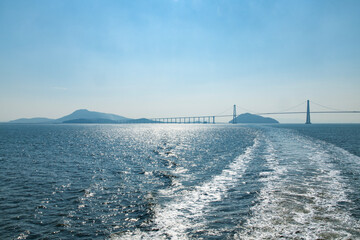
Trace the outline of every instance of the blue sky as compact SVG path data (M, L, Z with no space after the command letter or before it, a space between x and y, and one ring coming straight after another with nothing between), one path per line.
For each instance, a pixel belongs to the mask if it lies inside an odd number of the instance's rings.
M221 1L182 0L140 1L96 1L86 0L39 1L1 0L0 8L0 121L6 121L22 117L43 117L58 118L80 108L117 114L128 117L158 117L203 115L216 114L227 110L231 114L233 104L258 112L280 111L296 105L309 99L321 104L338 109L360 110L360 1L339 0L309 1L304 0L262 1L251 0ZM347 115L312 115L313 122L360 122L360 114ZM306 116L273 116L283 122L303 122ZM316 110L324 110L317 106L311 106ZM295 110L305 110L305 103L302 108Z

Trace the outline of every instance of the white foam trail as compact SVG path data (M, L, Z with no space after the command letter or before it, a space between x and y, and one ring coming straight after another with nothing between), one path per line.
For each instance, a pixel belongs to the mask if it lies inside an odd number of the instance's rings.
M263 178L264 186L258 197L259 203L252 208L253 217L248 220L245 226L245 230L234 236L239 239L276 239L280 238L293 239L347 239L360 237L360 222L351 217L350 213L340 207L338 202L349 202L345 191L346 187L345 182L340 173L330 161L334 157L327 152L328 144L320 141L312 141L286 130L272 129L267 140L267 150L265 157L268 167L273 170Z
M226 195L229 188L235 185L242 176L246 169L247 164L253 157L254 152L260 143L256 137L253 145L247 148L243 154L238 157L225 169L221 173L221 174L214 177L209 181L189 191L185 190L177 193L173 192L174 196L169 196L174 200L162 206L163 205L157 205L154 210L153 227L153 231L143 232L139 230L121 235L115 236L112 239L187 239L192 238L187 234L191 230L195 230L203 231L206 224L204 217L204 212L207 212L206 207L212 202L221 201Z

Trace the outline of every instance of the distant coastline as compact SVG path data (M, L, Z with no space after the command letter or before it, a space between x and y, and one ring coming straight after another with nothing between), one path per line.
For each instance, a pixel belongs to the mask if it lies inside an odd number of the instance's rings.
M76 124L113 124L136 123L154 123L155 121L149 119L143 118L137 119L133 119L121 116L114 114L91 111L85 109L75 110L73 113L57 119L43 118L39 117L31 118L22 118L14 120L7 122L3 122L10 124L59 124L63 123L65 124L69 123Z
M30 118L22 118L10 121L5 123L12 124L116 124L139 123L160 123L160 121L155 121L147 118L133 119L113 114L100 112L90 111L86 109L77 110L70 114L57 119L53 119L40 117ZM248 113L244 113L239 115L236 119L236 123L279 123L278 121L272 118L266 118L261 116ZM229 122L229 123L233 123L233 120ZM193 122L196 123L202 123L200 122Z

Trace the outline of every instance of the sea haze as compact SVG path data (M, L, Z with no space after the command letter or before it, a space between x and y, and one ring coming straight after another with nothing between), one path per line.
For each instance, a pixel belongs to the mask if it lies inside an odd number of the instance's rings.
M91 125L71 124L23 125L1 124L0 129L0 236L5 239L229 239L360 239L360 183L359 124L347 125L245 125L175 124Z

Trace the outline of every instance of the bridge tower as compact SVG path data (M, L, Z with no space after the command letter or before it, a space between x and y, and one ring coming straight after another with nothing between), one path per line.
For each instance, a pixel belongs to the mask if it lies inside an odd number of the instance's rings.
M310 117L310 107L309 100L307 100L307 107L306 120L305 124L311 124Z
M232 123L235 124L236 124L236 105L234 105L233 110L233 119Z

